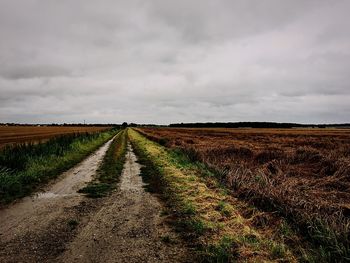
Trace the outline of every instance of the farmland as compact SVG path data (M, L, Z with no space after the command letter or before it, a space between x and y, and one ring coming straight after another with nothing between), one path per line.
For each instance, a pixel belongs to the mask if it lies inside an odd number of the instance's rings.
M0 126L0 149L6 145L22 143L33 142L42 142L59 135L76 133L87 132L95 132L104 130L109 127L99 127L87 126L83 127L75 126L77 127L71 126Z
M264 212L276 214L285 219L297 230L317 247L324 258L340 260L349 257L350 193L350 131L345 129L219 129L153 128L137 129L148 138L174 150L179 150L187 155L190 160L203 163L211 170L215 172L216 178L230 189L233 195L257 207ZM267 220L268 224L275 224L276 220Z
M142 257L143 261L154 262L349 262L350 188L350 131L346 129L325 129L177 128L151 127L121 128L96 132L65 134L33 143L18 144L3 148L0 153L0 220L5 223L0 226L0 262L74 262L78 255L85 263L91 259L95 262L114 262L116 257L128 261Z

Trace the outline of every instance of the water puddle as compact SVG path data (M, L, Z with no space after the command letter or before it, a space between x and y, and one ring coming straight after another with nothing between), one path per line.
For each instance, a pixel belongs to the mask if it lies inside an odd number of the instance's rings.
M42 192L44 193L39 193L34 196L33 199L48 199L61 197L72 196L78 195L76 194L58 194L51 192Z
M137 158L134 152L130 143L128 143L127 150L126 159L122 173L121 178L120 186L120 190L125 191L131 190L138 191L144 191L144 187L145 185L142 180L142 178L140 175L141 164L137 163Z

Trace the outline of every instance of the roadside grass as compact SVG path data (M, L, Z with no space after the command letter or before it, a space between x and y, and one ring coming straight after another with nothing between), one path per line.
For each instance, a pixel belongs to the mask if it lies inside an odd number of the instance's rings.
M51 139L45 143L33 144L24 144L11 147L5 147L0 153L0 204L5 204L22 197L28 195L52 179L56 177L61 173L77 164L111 138L116 134L116 129L111 129L107 131L92 133L84 133L64 135Z
M350 262L350 248L349 243L350 237L349 232L350 226L346 219L336 212L332 218L322 217L314 212L296 211L291 211L291 208L278 202L273 198L269 198L254 191L252 186L250 191L244 194L241 193L238 197L258 208L262 211L274 213L283 220L275 228L280 228L280 232L275 232L283 239L287 239L288 243L292 243L291 247L299 262ZM220 170L201 161L197 152L193 149L188 150L175 148L168 151L177 152L180 156L184 156L194 163L212 172L218 184L222 187L228 187L224 184L227 171ZM260 175L256 175L254 179L256 184L260 185L270 191L274 190L266 176ZM251 185L251 180L247 178L241 178L236 182L242 185ZM284 248L280 246L273 246L273 253L277 256L283 252ZM232 188L236 190L240 187L236 186ZM243 174L244 169L240 170Z
M112 190L116 187L117 182L118 182L124 165L127 145L126 138L126 129L120 131L113 140L107 151L101 164L98 170L97 177L85 187L79 190L79 192L84 193L89 197L93 198L97 198L105 196Z
M296 258L283 240L270 231L261 231L254 227L251 219L243 217L240 212L242 205L238 200L229 195L214 178L215 176L202 165L192 162L178 152L170 151L158 144L149 140L134 130L130 129L128 134L139 161L143 165L141 173L150 191L159 193L168 207L169 212L175 219L175 227L182 235L186 239L197 248L198 261L206 262L297 262Z
M200 162L216 175L216 180L225 184L227 188L232 190L234 196L268 214L275 214L277 218L287 221L296 234L300 237L302 244L298 251L304 255L303 248L309 253L302 261L313 262L350 262L350 190L349 133L345 131L310 130L298 131L292 130L236 129L189 129L143 128L137 130L147 138L158 143L165 141L165 146L171 151L179 150L193 162ZM268 220L261 218L264 224L269 223L274 228L275 220Z

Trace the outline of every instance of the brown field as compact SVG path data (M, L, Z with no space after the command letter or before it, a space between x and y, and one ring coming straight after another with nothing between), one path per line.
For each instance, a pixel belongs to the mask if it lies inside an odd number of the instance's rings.
M0 126L0 149L6 145L31 142L41 142L53 137L60 135L66 134L86 132L92 132L101 131L106 129L109 127L77 127L55 126Z
M335 249L344 250L344 246L349 246L350 206L350 130L346 129L225 129L221 128L201 129L179 128L143 128L138 130L147 137L171 148L180 148L193 160L199 160L215 171L217 175L233 192L238 197L247 200L263 210L276 211L310 235L312 239L325 243Z

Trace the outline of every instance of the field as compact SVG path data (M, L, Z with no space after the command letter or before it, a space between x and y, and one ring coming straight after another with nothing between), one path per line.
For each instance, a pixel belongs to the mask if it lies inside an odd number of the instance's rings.
M58 135L77 133L86 132L92 132L101 131L106 129L109 127L82 127L60 126L0 126L0 148L4 147L5 145L22 143L31 142L42 142L47 140Z
M325 258L342 259L349 255L350 197L350 131L345 129L222 129L152 128L137 129L148 138L157 142L171 149L179 149L183 152L193 161L200 161L215 173L217 178L231 189L234 196L246 201L264 211L274 212L288 220L303 236L307 236L309 240L319 247Z
M123 127L94 132L102 128L48 127L15 127L20 135L15 141L36 143L21 143L0 149L0 222L0 262L72 262L79 258L83 262L114 262L116 258L136 262L173 262L350 262L350 129L301 129L199 128ZM25 129L31 129L26 138Z

